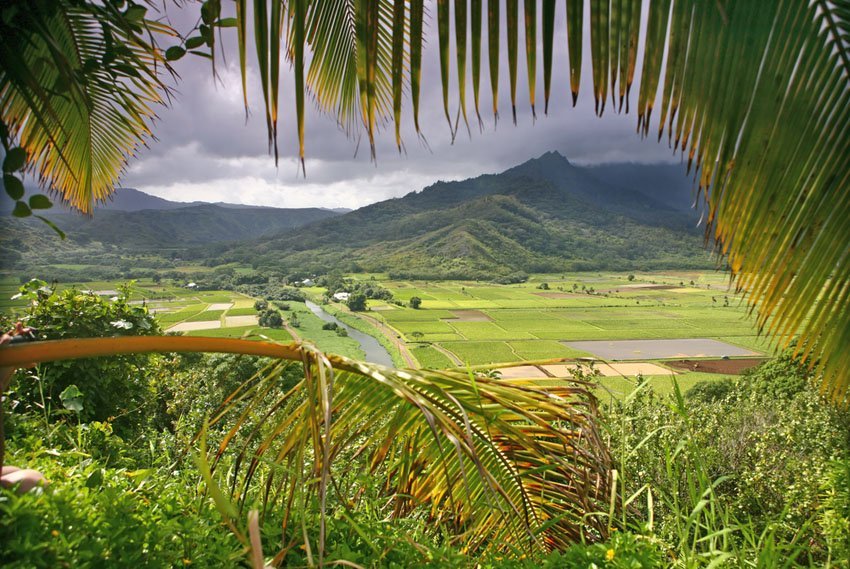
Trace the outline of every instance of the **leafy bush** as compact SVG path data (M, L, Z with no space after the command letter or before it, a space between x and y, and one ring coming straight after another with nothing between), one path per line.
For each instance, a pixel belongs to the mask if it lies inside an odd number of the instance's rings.
M367 299L365 294L357 292L351 294L347 303L348 308L352 311L362 311L366 310L366 305Z
M650 488L655 497L654 513L656 534L674 551L689 538L682 539L682 519L689 519L691 509L706 501L710 503L717 531L727 531L725 550L745 549L734 554L750 560L758 554L751 549L772 543L786 555L804 546L800 553L822 563L836 546L827 529L841 536L843 497L835 493L829 516L824 513L824 490L819 488L819 480L831 489L840 477L832 465L850 459L850 415L823 401L794 360L784 356L759 367L736 382L722 382L692 390L686 400L660 396L643 387L609 410L608 419L614 449L620 448L618 470L629 485L624 491L625 495ZM651 509L643 505L641 514L630 521L647 520ZM709 535L709 529L695 529L696 537Z
M268 309L261 313L259 317L259 322L260 326L272 328L280 328L283 324L283 319L279 311L272 309Z
M0 489L0 566L12 568L94 567L125 566L157 568L190 564L201 566L236 566L243 557L237 541L221 523L217 512L198 492L197 475L192 464L166 464L162 461L137 461L126 456L140 454L98 422L82 426L91 432L73 450L66 447L78 437L68 425L60 425L49 430L30 420L26 425L18 424L13 437L13 461L42 471L51 482L46 489L18 495L11 489ZM103 449L121 458L119 466L109 465ZM48 438L58 445L45 446ZM148 453L147 458L164 455ZM20 438L21 430L30 434Z
M155 356L134 355L113 357L63 361L40 365L34 371L18 372L16 382L12 384L10 399L28 409L42 409L45 413L62 408L58 395L71 384L77 384L83 392L82 420L105 420L110 417L125 416L127 412L144 404L148 394L148 385L144 370ZM161 333L160 327L144 306L128 304L129 286L122 287L116 298L108 300L93 294L71 289L57 292L41 281L31 281L21 287L21 296L29 301L23 320L25 324L38 330L38 340L98 337L153 335ZM0 324L6 329L11 325L8 321Z
M726 378L718 380L708 380L699 382L692 386L685 394L689 401L696 403L711 403L719 401L728 396L735 388L735 384L733 380Z

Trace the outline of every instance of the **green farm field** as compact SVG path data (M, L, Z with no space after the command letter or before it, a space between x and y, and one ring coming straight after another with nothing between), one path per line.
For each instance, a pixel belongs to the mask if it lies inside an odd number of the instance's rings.
M568 343L576 341L699 339L714 339L762 354L770 355L770 345L758 336L746 314L746 306L742 298L729 289L727 275L721 272L684 272L649 273L590 273L534 275L525 283L507 285L458 281L404 281L378 278L379 283L390 291L405 307L375 301L371 315L383 321L408 343L414 356L425 366L446 364L446 350L465 365L485 365L503 362L582 357L593 354L570 347ZM413 296L422 299L421 308L414 310L406 305Z

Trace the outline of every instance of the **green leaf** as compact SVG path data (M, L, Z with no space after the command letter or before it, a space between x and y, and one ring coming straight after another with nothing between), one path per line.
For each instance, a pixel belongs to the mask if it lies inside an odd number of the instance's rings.
M37 194L29 197L29 205L30 209L50 209L53 205L47 196L41 194Z
M5 173L9 173L17 171L23 168L26 162L27 155L23 148L16 147L9 150L7 153L3 163L3 170Z
M33 214L27 204L22 201L17 201L13 210L12 215L19 218L27 217Z
M221 28L237 27L237 18L223 18L218 21L216 25Z
M206 40L200 36L195 36L186 40L185 45L186 49L195 49L201 46L206 44Z
M83 408L83 404L82 400L83 394L76 385L71 384L60 393L60 399L64 407L69 410L77 413L81 412Z
M54 223L50 220L44 217L39 215L35 215L35 217L43 222L56 232L60 239L64 240L66 237L65 233Z
M139 22L144 19L144 18L148 9L143 6L137 5L133 5L126 10L124 14L125 19L130 22Z
M86 479L85 486L90 489L95 489L101 486L103 482L103 470L99 468L92 471Z
M209 25L213 23L218 17L220 13L220 5L217 1L209 0L204 2L201 8L201 16L204 23Z
M24 194L24 187L20 179L10 174L5 174L3 178L5 190L11 199L18 200L22 198Z
M165 51L166 59L170 61L174 61L178 60L184 56L187 50L179 46L172 46ZM203 40L200 42L203 43ZM187 46L188 48L188 41Z
M124 64L117 64L113 65L113 69L121 72L127 75L139 78L141 78L141 76L136 68L130 65Z

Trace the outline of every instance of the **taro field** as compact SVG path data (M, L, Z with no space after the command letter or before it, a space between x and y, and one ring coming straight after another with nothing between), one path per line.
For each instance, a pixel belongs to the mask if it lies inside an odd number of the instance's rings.
M728 278L724 273L688 272L664 273L595 273L535 275L525 283L506 285L476 282L448 281L437 282L382 280L382 284L404 305L370 301L371 314L386 323L405 341L420 364L427 367L466 366L491 366L499 363L597 356L594 346L605 347L606 358L616 360L672 360L728 357L726 352L734 356L762 357L772 353L769 343L758 336L747 316L745 302L728 287ZM652 349L645 358L638 349L626 348L617 353L620 340L652 340L651 344L662 351ZM421 308L414 310L407 305L412 296L422 299ZM679 372L682 380L693 379L706 374ZM670 342L683 339L705 339L713 342ZM692 346L682 352L681 345Z

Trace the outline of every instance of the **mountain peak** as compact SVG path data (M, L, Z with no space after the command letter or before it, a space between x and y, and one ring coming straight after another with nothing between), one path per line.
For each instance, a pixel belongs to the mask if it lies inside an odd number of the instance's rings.
M546 152L537 158L536 160L545 161L550 161L554 162L570 164L569 160L564 156L554 149L553 151Z

